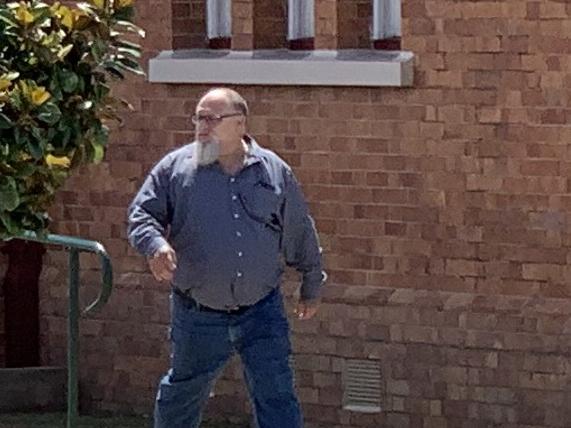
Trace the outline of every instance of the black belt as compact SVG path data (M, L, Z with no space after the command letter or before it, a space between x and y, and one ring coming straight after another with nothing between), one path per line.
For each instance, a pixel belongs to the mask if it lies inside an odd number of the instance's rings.
M254 305L241 306L225 309L215 309L204 305L200 303L190 296L189 291L191 290L185 291L181 290L176 287L172 287L174 293L183 299L188 303L192 305L192 307L199 311L204 312L209 312L223 314L239 315L244 313Z

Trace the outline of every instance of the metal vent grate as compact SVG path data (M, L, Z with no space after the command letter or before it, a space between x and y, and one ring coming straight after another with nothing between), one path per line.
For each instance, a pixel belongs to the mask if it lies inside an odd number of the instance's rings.
M354 359L345 361L343 376L344 395L343 400L343 408L346 410L365 413L372 413L381 412L381 397L382 393L381 382L381 370L379 361L369 360L359 360Z

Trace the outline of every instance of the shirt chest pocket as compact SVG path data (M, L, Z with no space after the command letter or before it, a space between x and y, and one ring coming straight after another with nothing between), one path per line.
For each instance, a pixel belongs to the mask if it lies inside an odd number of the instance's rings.
M244 210L249 217L265 226L277 231L281 232L282 228L281 204L282 200L281 195L276 192L276 188L270 184L259 182L245 189L241 189L239 197Z

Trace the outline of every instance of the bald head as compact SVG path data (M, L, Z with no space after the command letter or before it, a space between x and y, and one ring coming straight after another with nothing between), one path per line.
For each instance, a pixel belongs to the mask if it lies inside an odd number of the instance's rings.
M246 135L247 131L246 117L248 113L248 109L247 104L243 97L234 90L227 88L213 88L204 94L197 105L194 117L196 140L201 143L207 144L211 142L217 142L219 147L219 157L223 158L232 154L243 150L242 138Z
M213 101L217 101L224 102L232 109L241 113L245 116L248 116L249 111L247 103L245 99L236 91L232 89L223 87L211 89L204 94L201 98L198 104L202 104L204 100Z

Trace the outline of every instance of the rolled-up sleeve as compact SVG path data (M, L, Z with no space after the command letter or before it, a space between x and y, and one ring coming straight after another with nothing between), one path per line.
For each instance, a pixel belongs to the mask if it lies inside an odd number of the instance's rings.
M284 227L282 241L282 247L286 264L293 267L302 274L301 293L301 301L313 300L319 297L321 287L327 278L322 266L321 250L314 221L310 215L301 189L295 177L291 171L287 169L285 180L285 196L283 210Z
M164 161L155 166L146 179L130 206L128 212L128 237L131 244L137 251L146 256L151 256L163 245L167 242L165 235L169 221L170 214L169 201L168 168Z

